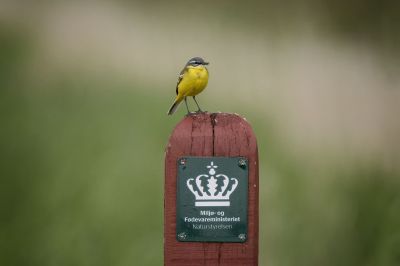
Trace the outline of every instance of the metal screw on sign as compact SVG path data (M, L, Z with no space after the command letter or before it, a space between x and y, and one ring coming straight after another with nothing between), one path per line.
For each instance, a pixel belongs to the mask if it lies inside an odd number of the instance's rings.
M182 164L182 166L186 165L186 159L185 158L181 158L179 162L181 166Z
M178 234L178 238L181 240L182 240L186 239L186 235L187 236L185 232L181 232L183 233Z
M247 164L245 159L241 158L242 159L239 159L238 163L239 167L243 167L242 168L246 167L246 163Z
M246 235L244 234L239 234L238 238L242 241L244 241L246 239Z

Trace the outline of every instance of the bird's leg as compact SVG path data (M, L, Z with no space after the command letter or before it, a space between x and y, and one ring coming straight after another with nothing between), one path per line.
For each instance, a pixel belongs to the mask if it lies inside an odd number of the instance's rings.
M187 115L191 114L190 113L187 102L187 98L185 95L184 99L187 110Z
M197 112L203 112L200 107L195 98L195 96L193 96L193 98L198 108Z

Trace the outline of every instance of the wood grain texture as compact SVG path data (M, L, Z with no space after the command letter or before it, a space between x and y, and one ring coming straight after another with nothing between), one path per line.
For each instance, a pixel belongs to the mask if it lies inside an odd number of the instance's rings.
M164 217L164 264L168 266L177 265L187 266L196 265L258 265L258 155L256 139L250 125L238 115L222 113L202 113L185 117L175 128L170 138L166 149L165 164ZM176 197L177 159L183 156L222 156L226 157L241 156L247 157L249 161L248 208L248 240L244 243L224 243L180 242L176 241Z

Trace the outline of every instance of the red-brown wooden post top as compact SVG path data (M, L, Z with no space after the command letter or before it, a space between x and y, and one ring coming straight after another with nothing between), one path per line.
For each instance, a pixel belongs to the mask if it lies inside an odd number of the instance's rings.
M238 265L258 265L258 197L259 193L258 155L256 138L249 123L243 118L236 114L218 113L200 113L184 117L175 128L170 138L166 149L165 166L164 211L164 264L168 266L177 265L187 266L194 265L227 265L231 266ZM205 242L179 242L176 238L176 204L177 182L177 159L184 156L216 156L231 157L242 156L247 158L249 167L248 182L248 232L247 241L243 243L231 243L221 242L217 243Z

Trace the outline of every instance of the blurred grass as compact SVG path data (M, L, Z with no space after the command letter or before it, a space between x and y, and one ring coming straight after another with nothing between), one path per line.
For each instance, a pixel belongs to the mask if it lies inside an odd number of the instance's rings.
M150 87L145 94L134 85L115 82L101 82L74 77L64 79L49 85L52 89L34 88L36 92L24 89L1 90L1 122L2 178L1 253L0 264L5 265L133 265L162 265L163 154L167 138L180 115L170 119L164 115L170 100L150 93ZM250 112L249 118L257 134L260 148L261 180L260 265L296 265L398 265L400 256L398 247L400 243L400 216L399 175L395 172L388 172L379 164L360 162L336 168L309 169L306 158L294 158L288 150L280 149L279 135L274 130L274 121L268 122Z
M163 147L171 128L164 116L165 111L155 114L156 108L147 108L145 103L152 102L156 107L161 105L143 95L129 93L125 90L102 91L99 85L93 85L97 90L87 89L88 84L83 83L82 87L63 81L55 90L31 94L27 91L11 91L5 98L2 94L2 106L9 105L2 113L3 128L1 136L2 158L2 182L1 191L3 206L1 230L2 240L4 265L43 265L44 261L51 265L115 265L139 256L144 259L143 265L160 264L162 243L162 221ZM155 255L148 250L159 250Z
M26 72L33 41L23 32L0 28L0 122L0 163L1 169L0 192L0 265L162 265L163 242L163 189L164 147L175 124L181 119L182 111L172 117L167 117L166 113L173 96L169 93L153 95L153 91L163 91L148 85L117 80L109 76L92 76L87 73L72 72L60 73L47 80L32 80ZM213 112L209 106L217 106L220 110L244 114L253 126L257 136L260 154L260 265L400 265L400 176L398 168L388 168L379 156L368 161L343 154L334 155L342 160L336 161L323 152L316 157L300 156L289 147L277 126L279 119L256 113L252 107L211 99L205 108Z
M13 32L3 31L1 35L2 39L0 109L1 128L0 135L1 159L1 176L0 265L128 265L135 261L142 265L158 265L162 264L163 147L173 125L165 117L165 112L159 112L160 98L138 92L133 85L100 82L82 77L64 75L42 84L33 85L23 79L24 65L29 56L22 56L27 49L24 44L26 40Z

